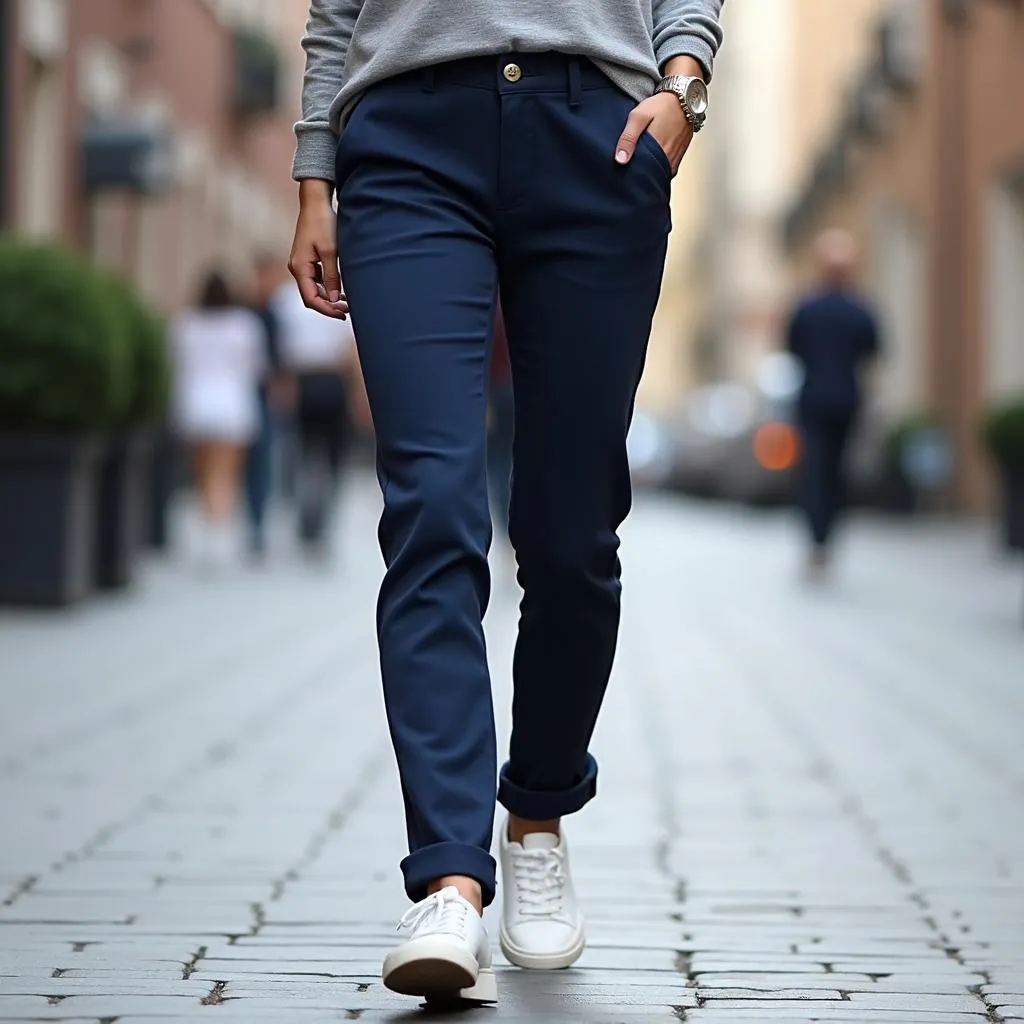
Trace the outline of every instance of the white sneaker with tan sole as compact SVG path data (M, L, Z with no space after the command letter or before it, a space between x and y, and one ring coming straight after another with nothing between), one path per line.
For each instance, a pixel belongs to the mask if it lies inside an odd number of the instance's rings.
M502 876L502 912L499 935L502 952L511 963L522 968L541 970L555 970L569 967L579 959L585 947L584 921L578 907L571 878L567 845L564 835L537 833L525 836L522 844L508 840L507 824L501 835L500 856Z
M460 895L456 887L447 887L413 906L401 920L399 927L411 931L408 940L386 956L383 966L383 983L389 989L401 994L424 997L428 1002L446 1002L465 1001L487 1003L497 1002L497 986L492 964L489 940L481 918L472 905Z

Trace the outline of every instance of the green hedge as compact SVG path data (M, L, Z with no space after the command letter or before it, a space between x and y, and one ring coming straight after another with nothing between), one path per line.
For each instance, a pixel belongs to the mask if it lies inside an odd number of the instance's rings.
M166 325L164 319L147 305L132 286L119 276L103 273L101 277L111 296L127 332L131 366L131 387L121 422L128 426L144 426L160 422L165 414L169 395L170 369L166 337Z
M0 239L0 430L107 430L158 422L164 414L170 385L164 323L124 280L90 266L80 255L60 245L31 243L7 237Z
M983 441L990 455L999 463L1016 468L1024 469L1024 397L1005 403L992 409L985 418L982 433Z
M919 412L907 416L893 424L886 437L886 453L890 464L899 465L902 461L903 453L908 442L917 434L923 431L942 430L941 424L935 416L927 413Z

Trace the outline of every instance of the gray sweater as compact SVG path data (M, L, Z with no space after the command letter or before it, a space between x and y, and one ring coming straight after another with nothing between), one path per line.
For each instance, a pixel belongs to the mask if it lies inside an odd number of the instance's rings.
M310 15L302 44L307 56L302 98L302 119L295 126L297 144L292 177L333 180L336 143L345 117L362 91L374 83L411 70L461 58L517 52L558 51L591 58L613 82L639 101L651 94L660 77L660 69L673 57L687 55L699 60L708 79L721 38L719 17L724 0L310 0Z

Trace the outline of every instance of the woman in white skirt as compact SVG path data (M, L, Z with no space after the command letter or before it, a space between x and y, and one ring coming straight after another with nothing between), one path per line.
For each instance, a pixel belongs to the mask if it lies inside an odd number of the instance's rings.
M211 560L222 561L227 555L232 536L233 518L240 492L246 452L258 430L259 414L257 391L265 360L264 326L255 314L235 302L223 274L211 273L203 284L196 308L182 312L173 324L172 339L175 368L174 411L178 433L190 447L202 513L205 555Z

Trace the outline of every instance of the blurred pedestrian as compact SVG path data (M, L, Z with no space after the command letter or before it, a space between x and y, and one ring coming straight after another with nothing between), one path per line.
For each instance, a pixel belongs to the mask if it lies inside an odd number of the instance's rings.
M273 308L278 323L281 366L295 382L294 421L297 445L297 524L299 541L306 551L319 557L328 553L333 509L337 503L344 465L352 434L349 394L352 385L355 348L351 326L348 322L325 318L306 308L292 284L279 288L274 297Z
M280 328L272 300L284 280L286 269L284 261L269 253L257 256L254 271L253 311L263 324L264 356L264 372L256 387L259 418L258 431L248 451L246 470L246 492L249 532L249 551L254 558L262 559L266 548L266 514L272 487L274 452L281 418L290 408L290 383L283 371L279 354Z
M672 177L706 115L706 81L720 38L720 0L519 0L465 0L454 19L449 0L311 0L306 40L307 63L294 175L300 182L300 211L290 264L306 304L330 317L346 317L349 300L374 424L384 508L378 534L387 569L379 600L378 622L384 692L406 806L409 855L402 863L406 892L416 904L404 920L410 938L384 960L384 984L399 993L493 1001L497 992L481 910L496 894L496 866L491 854L497 752L482 621L488 600L487 369L497 294L502 296L515 395L515 440L509 527L524 593L514 668L513 732L497 795L510 814L499 836L503 878L502 950L518 966L555 970L576 962L585 944L560 818L581 809L595 794L597 766L588 749L610 673L618 631L620 583L617 531L631 504L626 438L664 268ZM349 296L341 293L338 251Z
M818 238L817 251L821 281L818 287L798 304L788 325L788 347L805 371L798 408L803 437L803 480L802 503L811 539L810 572L818 576L828 568L834 529L844 501L844 455L862 403L861 369L879 351L879 330L874 312L854 288L857 252L853 237L840 230L829 230Z
M489 426L487 447L488 473L493 510L501 533L498 542L502 552L508 547L509 511L511 495L512 452L514 428L514 403L512 377L503 318L499 306L495 318L489 380Z
M195 307L180 313L172 327L172 348L175 366L174 417L179 434L190 447L202 515L199 540L202 560L208 565L221 565L232 556L235 513L244 470L245 453L260 429L257 386L265 365L264 329L259 319L234 299L224 274L215 270L205 278Z

